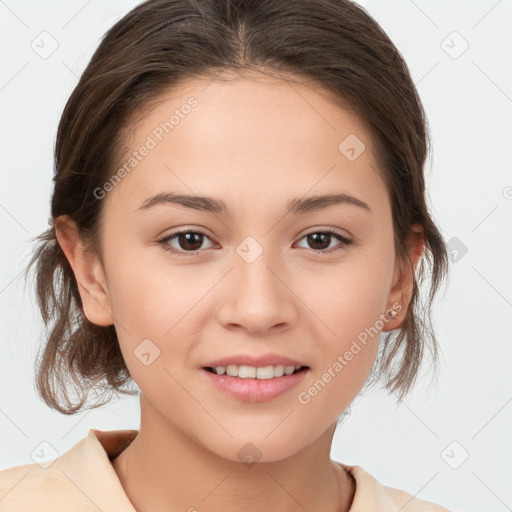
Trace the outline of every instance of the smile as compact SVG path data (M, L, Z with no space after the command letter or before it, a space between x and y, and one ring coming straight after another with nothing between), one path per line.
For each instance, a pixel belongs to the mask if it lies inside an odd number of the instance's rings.
M240 400L248 402L264 402L274 399L296 387L305 377L309 370L307 366L296 367L279 365L262 367L229 365L225 367L207 367L201 368L201 374L218 390Z
M207 367L206 369L218 375L223 375L225 374L232 377L237 377L245 379L250 378L264 380L279 377L286 375L291 375L303 369L307 369L307 366L298 366L272 365L260 367L245 365L228 365L226 366Z

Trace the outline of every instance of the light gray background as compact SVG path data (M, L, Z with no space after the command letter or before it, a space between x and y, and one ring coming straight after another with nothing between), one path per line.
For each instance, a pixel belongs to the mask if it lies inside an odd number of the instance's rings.
M486 1L369 0L362 3L387 32L407 60L429 117L434 150L426 174L434 217L453 249L449 286L439 296L434 309L434 319L442 352L441 371L436 386L424 380L399 408L388 394L377 388L355 404L351 415L336 433L331 457L348 464L360 465L386 485L399 488L458 511L503 511L512 509L512 387L509 368L512 357L512 277L509 266L512 260L512 170L510 165L512 98L512 0ZM114 402L99 410L68 417L49 410L36 395L33 382L33 361L42 333L42 324L30 289L25 291L22 272L32 248L27 240L47 228L52 179L52 151L56 129L63 107L104 32L139 1L130 0L68 0L55 1L0 0L0 32L2 63L0 70L0 125L1 155L0 222L2 237L0 256L0 320L3 334L0 379L0 469L34 462L30 454L46 440L56 451L43 444L48 459L63 453L88 434L89 428L110 430L139 427L139 412L136 398ZM30 47L45 30L58 42L58 49L45 60Z

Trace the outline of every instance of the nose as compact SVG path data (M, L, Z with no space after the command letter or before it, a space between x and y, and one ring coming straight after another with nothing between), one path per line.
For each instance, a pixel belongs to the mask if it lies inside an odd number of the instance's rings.
M236 253L233 259L233 268L226 278L221 302L217 311L219 321L228 329L242 329L253 335L265 333L270 330L291 328L296 322L298 317L297 302L290 281L290 275L284 270L284 265L275 258L270 250L262 250L260 255L253 261L242 252Z

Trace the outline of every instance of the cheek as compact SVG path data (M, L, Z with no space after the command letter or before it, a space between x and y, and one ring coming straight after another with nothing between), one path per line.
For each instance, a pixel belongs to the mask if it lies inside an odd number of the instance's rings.
M164 373L166 368L176 376L186 371L185 364L187 354L201 334L198 326L201 322L198 317L203 309L201 301L208 293L215 281L214 277L200 274L190 266L182 265L173 267L164 261L149 263L145 259L132 252L130 258L119 259L109 274L109 290L112 288L111 299L114 316L116 320L116 330L123 355L132 376L142 389L146 385L151 384L153 378L170 377Z
M131 274L123 273L121 267L117 276L116 295L116 331L123 356L131 376L139 388L152 402L164 404L166 408L178 407L187 397L178 383L184 381L184 376L189 369L186 365L187 354L195 340L195 335L191 323L193 319L193 306L197 301L187 290L185 283L179 283L172 275L166 276L161 274L157 268L149 268L142 266L140 270Z
M374 362L378 349L383 322L380 316L386 310L393 260L393 256L380 251L378 257L372 254L358 256L357 261L351 262L331 273L330 279L325 278L320 280L322 284L315 294L309 294L308 305L322 321L315 335L321 355L321 363L319 369L307 384L313 388L305 389L304 401L311 404L311 411L330 414L334 420L342 410L347 407L363 385Z
M380 327L379 316L387 309L392 273L393 257L381 252L377 257L370 253L366 254L363 251L336 267L331 267L324 276L319 279L316 286L303 289L302 293L308 298L307 303L313 312L324 322L326 334L323 339L329 339L329 333L334 345L341 349L344 343L357 336L366 329L376 325Z
M140 336L162 338L188 311L201 293L202 288L201 283L186 266L172 266L166 263L165 258L151 259L143 251L119 251L111 255L109 278L109 291L114 315L119 324L124 325L129 332ZM121 252L131 255L127 257L121 256Z

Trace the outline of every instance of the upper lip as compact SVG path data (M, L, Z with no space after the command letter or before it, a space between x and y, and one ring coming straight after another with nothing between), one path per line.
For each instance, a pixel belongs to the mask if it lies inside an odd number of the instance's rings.
M288 357L276 354L267 354L259 356L256 356L244 354L239 355L234 355L218 359L206 363L202 366L212 368L219 366L237 365L238 366L243 365L259 367L279 365L290 366L308 366L297 360L292 359Z

